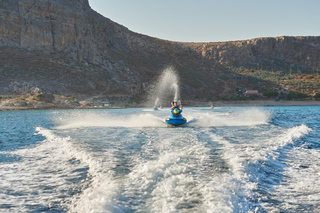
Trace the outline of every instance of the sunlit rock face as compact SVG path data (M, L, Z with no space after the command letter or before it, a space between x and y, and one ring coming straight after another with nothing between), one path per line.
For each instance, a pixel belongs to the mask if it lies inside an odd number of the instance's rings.
M211 95L218 95L232 87L231 83L219 80L225 67L253 65L265 60L277 60L313 68L319 68L320 58L320 37L292 37L260 38L243 41L200 43L171 42L132 32L126 28L102 16L91 9L87 0L1 0L0 5L0 74L0 93L19 93L22 89L12 87L13 83L17 85L28 85L28 88L38 88L44 92L70 94L124 96L141 96L145 95L162 72L166 67L173 67L178 73L180 77L181 92L184 96L193 97L198 94L204 97Z

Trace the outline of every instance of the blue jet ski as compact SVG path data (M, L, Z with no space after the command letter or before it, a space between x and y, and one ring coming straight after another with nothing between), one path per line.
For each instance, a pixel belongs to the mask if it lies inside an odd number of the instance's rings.
M182 116L181 114L182 110L180 110L176 108L177 109L171 110L171 112L170 116L165 119L166 123L172 125L176 126L184 124L187 122L187 119L183 117Z

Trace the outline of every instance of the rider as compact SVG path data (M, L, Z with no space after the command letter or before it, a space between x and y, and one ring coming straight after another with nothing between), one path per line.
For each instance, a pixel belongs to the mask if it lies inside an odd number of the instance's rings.
M183 109L182 105L178 105L177 102L171 102L172 107L171 108L172 115L175 117L179 117L181 112L182 112L182 108Z
M182 105L178 105L177 102L171 102L171 106L172 104L171 110L175 110L173 109L178 108L180 110L184 109L183 108Z

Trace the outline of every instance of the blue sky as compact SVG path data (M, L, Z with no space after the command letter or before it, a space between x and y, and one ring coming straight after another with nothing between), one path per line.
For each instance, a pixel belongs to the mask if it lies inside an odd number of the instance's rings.
M286 35L291 36L295 36L320 35L320 0L314 0L222 0L218 1L214 0L129 0L89 0L91 7L104 16L126 27L135 32L166 40L188 42L210 42L225 41L242 40L260 37L273 37Z

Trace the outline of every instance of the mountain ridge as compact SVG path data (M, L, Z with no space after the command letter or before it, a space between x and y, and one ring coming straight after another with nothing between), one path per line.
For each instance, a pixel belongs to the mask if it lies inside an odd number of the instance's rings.
M289 36L258 38L246 40L223 42L176 42L164 40L133 32L127 28L114 22L91 9L88 0L43 0L39 1L31 0L5 0L0 2L0 45L1 63L0 94L20 94L28 92L32 92L32 88L38 88L43 92L68 95L124 96L141 98L146 96L155 81L165 67L173 67L179 74L181 81L180 85L184 99L193 99L197 97L203 99L215 99L219 96L232 95L237 87L254 87L258 85L260 90L272 89L281 86L284 81L272 81L255 76L259 72L281 72L286 76L293 69L299 70L303 74L313 74L320 68L320 37L314 36ZM238 75L245 75L250 77L248 81L242 82L232 81L228 78ZM255 70L255 75L245 70ZM267 64L278 64L272 67Z

